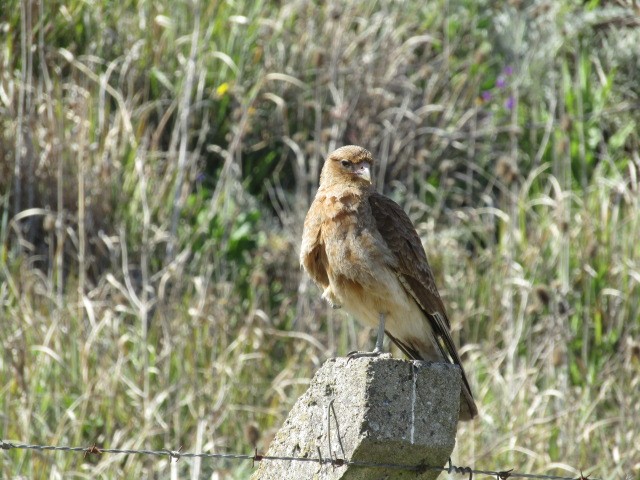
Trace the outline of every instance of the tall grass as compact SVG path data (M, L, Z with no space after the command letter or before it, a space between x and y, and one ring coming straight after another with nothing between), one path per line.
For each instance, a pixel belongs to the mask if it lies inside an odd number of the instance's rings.
M261 451L324 358L367 345L371 334L345 315L329 311L296 263L303 216L316 188L323 156L341 144L358 143L375 153L377 188L403 204L421 234L447 305L481 411L478 421L460 426L456 456L461 464L576 476L580 468L602 479L639 476L640 263L638 110L639 24L631 2L474 2L468 1L339 3L277 2L46 2L8 0L3 4L0 85L0 343L0 437L8 441L135 448L252 452L257 428ZM168 476L247 478L250 465L109 455L92 456L3 450L0 477L157 478Z

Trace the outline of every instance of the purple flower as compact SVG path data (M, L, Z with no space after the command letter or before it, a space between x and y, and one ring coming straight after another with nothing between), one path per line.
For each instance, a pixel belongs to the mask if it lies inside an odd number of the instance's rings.
M498 78L496 81L496 87L503 89L506 85L506 78L502 75L498 77Z
M487 90L486 90L481 93L481 97L483 101L487 102L491 100L492 96L491 92Z
M505 102L505 108L510 111L514 108L515 104L515 99L513 96L509 96Z
M506 66L503 70L503 74L507 76L511 76L513 73L513 67L511 66Z

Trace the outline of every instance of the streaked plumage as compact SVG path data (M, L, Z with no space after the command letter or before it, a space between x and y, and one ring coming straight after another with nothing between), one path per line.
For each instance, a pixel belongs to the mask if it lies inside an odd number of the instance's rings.
M460 416L464 420L473 418L477 411L464 370L450 334L450 323L443 303L438 293L433 275L419 237L409 218L399 205L373 190L369 172L374 160L368 150L355 146L346 146L335 151L325 160L320 179L320 187L305 219L300 259L302 265L314 281L323 291L322 297L334 306L341 306L362 323L374 327L379 325L380 315L384 314L384 331L408 357L418 360L446 361L460 365L463 381Z

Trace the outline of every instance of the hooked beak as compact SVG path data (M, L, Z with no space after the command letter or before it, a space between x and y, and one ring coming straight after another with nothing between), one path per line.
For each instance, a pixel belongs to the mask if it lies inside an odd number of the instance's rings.
M370 166L369 162L361 162L354 171L354 173L369 182L371 182L371 179Z

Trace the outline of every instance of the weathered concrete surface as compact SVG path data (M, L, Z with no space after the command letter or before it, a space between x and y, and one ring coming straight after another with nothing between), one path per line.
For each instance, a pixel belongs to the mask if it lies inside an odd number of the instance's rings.
M318 371L305 394L299 398L271 444L267 456L318 458L318 448L323 459L337 458L360 462L412 465L443 466L454 448L460 400L461 378L459 368L450 364L399 360L385 356L377 358L329 359ZM317 462L263 460L252 477L253 480L314 479L320 480L337 479L352 480L435 479L440 472L428 470L423 472L377 467L321 465ZM330 432L328 438L328 417L330 413ZM333 409L328 408L332 401Z

